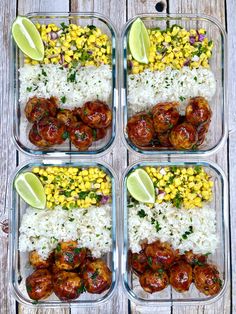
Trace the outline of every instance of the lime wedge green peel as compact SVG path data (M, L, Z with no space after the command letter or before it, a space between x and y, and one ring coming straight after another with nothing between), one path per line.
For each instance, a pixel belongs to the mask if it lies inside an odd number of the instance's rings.
M44 45L41 37L36 27L32 22L32 21L27 18L22 16L18 16L15 20L12 25L12 34L15 41L21 51L33 60L42 61L44 57Z
M127 188L132 197L136 200L145 203L154 203L155 201L155 192L153 183L150 177L144 169L138 168L129 175L127 179Z
M150 47L150 40L147 29L146 28L144 24L140 18L138 18L132 23L129 35L129 45L130 51L132 55L135 60L141 63L146 63L146 65L149 61L148 62Z
M35 208L42 209L44 209L46 205L46 196L43 185L42 184L38 177L34 174L30 172L24 172L26 173L21 173L15 180L15 186L16 190L23 200L31 206Z

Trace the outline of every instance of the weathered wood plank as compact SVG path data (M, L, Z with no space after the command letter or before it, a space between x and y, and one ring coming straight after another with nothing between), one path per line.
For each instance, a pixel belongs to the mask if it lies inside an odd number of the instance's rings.
M236 96L235 82L236 74L236 57L235 53L236 45L236 35L235 37L236 21L235 17L236 11L236 2L232 0L230 1L226 1L227 7L227 21L228 43L228 88L229 110L229 130L236 130L236 110L234 100ZM229 168L230 190L230 200L231 210L230 214L231 230L231 249L232 273L232 313L236 313L236 276L235 272L236 256L236 242L235 244L236 234L235 226L236 224L236 192L235 194L236 186L236 180L235 176L236 172L236 164L235 160L236 152L236 132L232 131L229 136Z
M9 200L10 192L8 189L9 178L14 169L16 158L16 152L13 144L10 139L11 133L11 123L12 117L10 108L12 108L12 102L9 91L11 82L10 77L9 68L12 63L11 59L9 57L10 53L9 40L10 35L9 31L11 24L15 17L16 11L16 2L1 1L0 30L0 41L1 49L0 72L1 81L0 104L0 135L1 141L0 148L0 171L1 175L0 184L1 195L0 200L0 272L0 313L4 314L7 313L15 313L15 302L9 293L8 288L7 260L8 240L7 235L2 232L2 228L1 222L7 218L10 204Z
M21 15L25 15L26 13L33 12L68 12L69 10L69 1L56 1L36 0L38 1L32 0L25 1L23 0L19 0L18 3L18 14ZM40 309L34 309L30 308L20 305L18 305L18 312L24 314L31 314L35 313L40 314L67 314L71 311L67 309L44 309L46 310ZM22 163L28 162L34 158L25 155L21 153L19 153L19 162Z
M219 19L224 26L225 22L225 2L220 0L216 1L215 0L205 1L199 1L195 0L191 1L173 0L169 0L169 13L201 13L214 16ZM230 284L229 284L224 298L213 304L206 306L202 306L191 308L191 314L198 313L230 313ZM227 174L228 165L227 152L227 143L217 154L206 158L207 160L211 160L217 162L224 170ZM185 313L189 313L190 309L189 307L185 307L181 308L177 307L173 307L173 313ZM216 54L218 48L216 46ZM220 59L219 62L220 65Z

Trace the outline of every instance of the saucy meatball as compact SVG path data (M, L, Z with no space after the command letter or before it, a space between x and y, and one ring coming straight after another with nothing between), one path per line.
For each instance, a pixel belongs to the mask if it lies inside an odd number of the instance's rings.
M204 97L199 96L190 99L188 104L186 108L186 121L192 124L192 125L199 126L199 125L208 121L211 119L212 113L211 109L207 101Z
M210 120L206 122L201 124L201 125L198 126L197 130L198 136L198 140L197 144L198 146L202 144L204 141L209 128L210 122Z
M100 129L92 129L93 139L93 141L97 141L105 137L107 133L107 129L106 128L102 128Z
M83 151L87 150L92 144L93 140L93 136L92 129L88 126L81 122L77 122L77 123L72 125L70 129L70 139L72 143L78 150Z
M194 267L194 280L196 287L198 290L206 295L213 295L217 294L220 290L222 286L222 282L220 278L219 272L215 266L210 264L206 264L202 266L198 265Z
M72 124L76 122L77 122L77 118L76 117L73 113L74 112L68 109L60 109L58 113L57 114L57 119L61 121L66 125L67 129L69 129Z
M169 139L171 143L174 147L176 149L187 149L185 150L191 149L195 146L198 140L198 136L196 128L191 124L186 122L183 122L183 123L176 126L171 130Z
M188 291L193 279L192 272L192 267L187 262L183 260L179 260L178 262L174 263L171 267L169 271L170 273L170 283L175 290L179 292L181 292Z
M83 280L81 278L77 273L63 271L59 271L61 272L56 273L53 278L53 290L54 292L60 300L67 301L75 299L77 299L84 290Z
M93 128L107 128L111 123L112 117L112 113L108 105L101 101L98 100L94 101L90 101L85 103L82 107L80 111L80 117L84 123Z
M193 266L197 265L201 265L205 264L207 260L207 256L206 255L196 254L195 254L190 250L191 251L186 251L184 255L183 254L183 258L185 261Z
M149 144L153 139L155 131L154 129L152 117L144 112L140 112L129 119L127 125L127 131L129 139L136 145L141 146L145 146Z
M155 271L151 270L147 270L142 274L140 275L139 280L140 284L145 291L149 293L152 293L160 291L164 289L168 286L169 280L166 271L161 268L160 268Z
M143 251L139 252L141 253L131 253L130 257L131 265L133 272L139 275L145 272L146 269L147 271L148 265L147 258Z
M37 300L44 299L51 295L51 294L53 290L52 276L50 272L46 269L39 269L34 271L31 275L26 278L26 286L27 292L30 298L34 300Z
M96 260L89 262L86 263L83 269L83 271L82 275L86 289L89 293L92 293L99 294L106 290L110 287L112 280L112 275L110 270L106 264L102 259L96 259Z
M167 147L172 147L172 143L171 145L169 138L170 134L170 131L168 131L164 133L158 133L157 135L158 141L160 146Z
M145 254L146 254L149 266L154 270L161 268L159 267L169 268L170 266L173 262L175 258L175 253L173 249L171 248L170 244L163 242L161 242L157 240L157 241L147 245L145 249Z
M38 122L38 132L40 136L50 144L52 145L59 144L63 143L67 137L66 127L64 123L61 121L53 117L45 117Z
M37 121L38 121L44 117L46 117L50 116L54 117L56 116L57 108L57 104L55 98L51 97L50 99L41 98L33 97L28 100L25 107L25 114L28 121L33 123Z
M34 123L29 133L29 138L30 142L36 146L41 147L47 147L52 145L50 144L44 139L39 135L38 131L38 127L37 123Z
M179 113L176 107L180 104L177 102L164 102L158 104L154 106L152 110L153 118L154 128L157 133L163 133L171 129L177 124L179 117Z
M38 253L38 252L34 250L29 253L29 261L32 267L36 269L48 268L52 265L53 261L53 254L50 254L48 258L46 260L42 259Z
M84 262L86 255L86 248L80 248L78 247L78 243L75 241L71 241L67 242L59 242L55 250L55 264L59 269L68 270L72 270L78 267Z

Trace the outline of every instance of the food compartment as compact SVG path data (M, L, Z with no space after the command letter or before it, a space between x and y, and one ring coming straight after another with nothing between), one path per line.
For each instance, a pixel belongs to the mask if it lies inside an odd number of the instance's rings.
M31 163L19 168L12 178L12 209L10 213L11 228L9 269L11 290L15 298L24 305L36 305L44 307L94 306L106 301L112 296L117 284L117 255L116 232L116 210L117 206L116 193L117 184L115 172L108 166L102 163L87 162L59 163L49 162L45 163ZM43 184L47 200L45 209L37 209L29 206L20 197L15 188L15 183L18 177L27 172L35 174ZM48 284L47 289L41 289L40 294L36 294L37 280ZM48 290L48 296L44 294Z
M14 84L13 138L18 148L28 154L35 155L63 155L68 154L93 155L102 154L109 149L114 141L116 132L117 90L117 53L116 30L109 20L102 15L90 13L71 13L45 14L33 13L26 16L36 25L44 44L44 59L40 61L33 60L23 54L16 46L12 39L13 55L12 77Z
M227 81L226 72L227 56L226 35L224 30L218 21L212 17L183 14L176 15L172 14L158 16L151 14L143 14L129 20L124 28L122 40L123 48L123 96L122 100L123 114L123 133L124 141L128 149L143 154L151 155L170 154L207 155L217 151L223 144L227 136L227 104L225 90ZM147 29L150 45L147 64L137 61L133 56L130 48L129 37L133 24L140 18Z
M124 175L123 182L124 232L124 239L122 267L123 286L128 297L136 303L144 305L165 304L184 304L189 305L210 303L219 299L224 293L227 285L229 273L228 228L228 216L227 183L224 173L216 164L203 162L151 162L147 161L131 165ZM139 169L144 169L155 186L155 204L145 203L135 200L127 188L128 177L135 173ZM142 190L148 190L147 183L143 183Z

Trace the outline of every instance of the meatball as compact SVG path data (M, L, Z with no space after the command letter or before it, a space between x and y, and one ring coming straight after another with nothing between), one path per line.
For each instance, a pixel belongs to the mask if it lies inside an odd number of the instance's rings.
M186 122L183 122L183 123L176 126L171 130L170 134L169 139L171 143L174 147L176 149L193 149L196 144L198 140L198 136L196 128L191 124Z
M141 146L145 146L149 144L153 139L155 131L154 129L152 117L144 112L142 112L135 115L128 120L127 127L127 131L129 139L136 145Z
M191 251L186 251L184 255L183 254L183 258L185 261L193 266L197 265L201 265L205 264L207 260L207 256L206 255L196 254L195 254L190 250Z
M145 249L145 254L146 254L149 266L154 270L161 268L159 267L169 268L170 266L173 262L175 258L175 251L171 248L170 244L163 242L162 244L160 241L156 241L152 243L147 245Z
M33 97L34 98L30 98L26 104L25 109L25 114L28 121L33 123L38 121L44 117L46 117L50 116L55 117L56 115L57 109L57 105L56 100L52 97L49 99Z
M194 276L194 280L196 287L198 290L206 295L213 295L217 294L220 290L222 286L222 282L220 278L219 272L215 266L210 264L206 264L202 266L198 265L194 267L194 271L193 272Z
M160 146L165 147L172 147L172 143L171 145L169 138L170 134L170 131L168 131L164 133L158 133L157 135L158 141Z
M67 242L59 242L55 250L55 264L59 269L68 270L72 270L78 267L84 262L86 255L86 248L80 248L78 247L78 243L75 241L71 241Z
M156 105L152 108L153 120L154 128L157 133L162 133L166 132L171 129L177 124L179 117L179 113L176 107L180 104L177 102L164 102Z
M64 142L67 137L66 127L64 123L57 119L53 117L45 117L38 122L38 131L39 135L51 145L60 144Z
M175 290L179 292L181 292L188 291L193 279L192 272L192 267L187 262L183 260L179 260L179 261L172 265L169 271L170 273L170 283Z
M139 280L140 284L145 291L149 293L152 293L160 291L164 289L168 286L169 280L168 276L166 272L166 271L161 268L160 268L155 271L151 270L146 270L144 273L140 275Z
M80 117L84 123L93 128L107 128L111 123L112 117L112 113L110 109L107 104L101 101L97 100L95 101L90 101L85 103L82 107L80 111Z
M131 253L130 258L132 270L138 275L139 275L145 272L146 269L147 271L148 265L147 258L144 252L142 251L139 253Z
M86 290L90 293L100 294L101 293L109 288L111 284L112 280L112 274L110 270L106 264L102 259L96 259L96 260L89 262L86 263L84 268L83 269L82 277L83 277L84 282Z
M65 124L67 129L69 130L69 129L72 124L77 122L77 118L76 117L73 113L74 112L68 109L60 109L58 113L57 114L57 119L61 121Z
M72 125L70 129L70 139L73 145L80 151L84 151L88 149L92 144L93 140L93 136L92 129L88 126L81 122L77 122L77 123Z
M50 144L44 139L39 135L38 131L38 127L37 123L34 123L29 133L29 138L30 142L36 146L41 147L47 147L52 145Z
M52 265L53 261L53 254L50 254L48 258L44 260L44 259L41 258L37 251L31 251L29 254L29 261L32 267L36 269L48 268Z
M46 269L39 269L34 271L31 275L26 278L26 286L27 292L30 298L34 300L37 300L44 299L51 295L53 288L52 276L50 272Z
M100 129L92 129L93 139L93 141L97 141L105 137L107 133L107 129L106 128L102 128Z
M209 128L210 123L210 119L208 122L200 124L197 129L198 136L198 140L197 145L200 146L204 141Z
M53 278L53 290L56 295L60 300L65 301L76 299L80 296L80 294L84 292L84 286L82 278L76 273L63 271L59 271L61 272L56 273Z
M188 104L186 108L186 121L190 123L195 126L199 126L199 125L208 121L211 119L212 113L211 109L207 101L204 97L199 96L190 99Z

